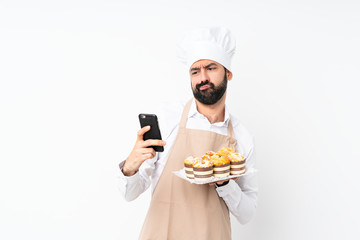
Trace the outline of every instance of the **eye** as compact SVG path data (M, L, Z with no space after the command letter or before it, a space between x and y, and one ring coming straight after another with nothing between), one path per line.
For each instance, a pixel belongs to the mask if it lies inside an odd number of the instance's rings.
M196 71L194 71L190 73L192 74L190 75L195 75L199 72Z

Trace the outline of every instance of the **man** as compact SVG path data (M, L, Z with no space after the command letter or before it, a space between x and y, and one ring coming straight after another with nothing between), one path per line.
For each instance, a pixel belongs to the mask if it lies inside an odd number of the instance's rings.
M241 123L231 115L225 105L227 84L233 77L231 70L231 58L235 50L235 40L227 29L217 27L197 29L186 34L179 44L179 56L186 64L189 71L194 99L190 100L185 106L167 111L164 117L159 119L161 123L166 123L167 127L160 125L161 130L166 129L164 135L167 143L161 140L143 140L143 134L150 130L149 126L139 129L136 144L127 159L119 164L120 168L119 185L124 197L129 201L135 199L152 184L152 200L139 239L175 239L218 240L231 239L231 235L229 211L244 225L254 216L257 198L257 191L256 172L251 170L254 166L254 149L252 137ZM209 150L216 151L225 146L233 148L247 157L247 174L229 181L202 185L192 184L175 176L172 172L183 168L184 159L189 156L200 156ZM154 145L165 146L165 152L157 154L152 148L146 148Z

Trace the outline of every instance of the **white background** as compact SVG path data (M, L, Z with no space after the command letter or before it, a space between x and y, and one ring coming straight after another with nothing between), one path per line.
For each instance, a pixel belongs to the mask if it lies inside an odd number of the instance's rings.
M334 239L359 239L359 159L359 125L360 7L358 1L307 0L297 1L273 0L265 1L159 1L99 1L1 1L0 7L0 239L78 239L136 239L143 222L150 199L149 190L133 202L125 202L116 188L117 164L127 156L133 145L139 125L137 115L141 112L152 112L160 101L186 99L191 96L189 80L185 67L176 59L175 44L182 33L191 27L217 25L229 27L237 38L237 51L233 60L234 79L230 82L228 92L228 105L255 137L260 188L257 213L252 222L244 226L232 221L233 239L273 240Z

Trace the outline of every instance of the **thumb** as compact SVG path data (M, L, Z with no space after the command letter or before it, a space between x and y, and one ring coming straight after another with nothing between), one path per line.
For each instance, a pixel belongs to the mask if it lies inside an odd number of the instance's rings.
M143 139L143 135L150 130L150 126L146 126L142 128L138 131L137 136L137 141L142 141Z

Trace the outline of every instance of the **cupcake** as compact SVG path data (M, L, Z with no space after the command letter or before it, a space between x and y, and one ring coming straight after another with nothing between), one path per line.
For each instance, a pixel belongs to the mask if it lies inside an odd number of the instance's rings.
M207 152L201 157L203 160L210 160L211 157L216 154L215 152L211 151Z
M244 156L238 153L233 153L229 155L230 161L231 161L230 166L230 174L233 175L237 175L242 174L244 173L246 169L245 168L245 162L246 160Z
M226 177L230 175L230 161L228 157L226 156L222 156L215 154L217 155L213 155L210 160L213 164L213 176L216 177L220 178L221 177Z
M185 159L184 163L185 169L186 177L190 179L194 179L193 167L194 163L197 159L196 157L190 156L189 157Z
M196 160L194 164L193 169L195 180L201 181L205 181L210 180L213 174L213 164L211 161L205 160Z
M231 148L228 147L224 147L220 149L217 153L217 155L226 157L232 153L235 153L235 150Z

